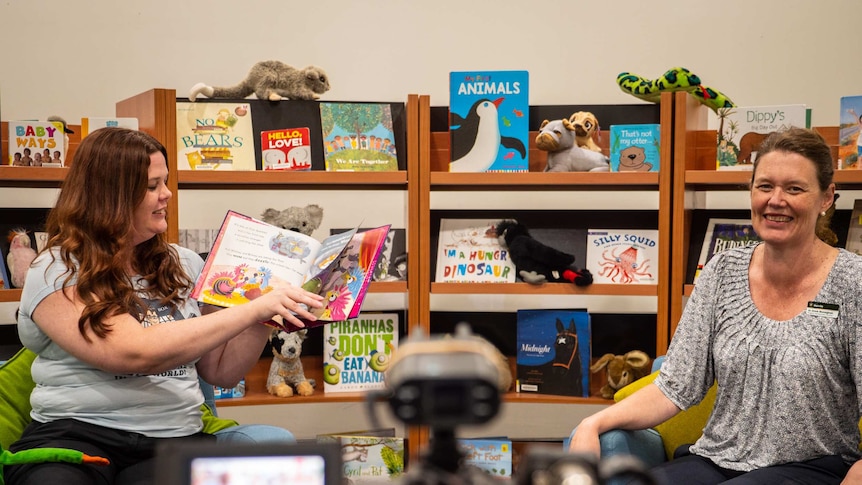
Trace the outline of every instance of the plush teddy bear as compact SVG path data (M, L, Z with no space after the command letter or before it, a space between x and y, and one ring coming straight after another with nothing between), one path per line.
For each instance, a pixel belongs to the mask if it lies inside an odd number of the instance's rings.
M288 332L274 328L270 337L270 341L274 357L271 364L266 385L267 391L271 394L281 397L290 397L294 395L307 396L313 394L316 381L306 378L300 357L302 345L307 333L306 329L293 332Z
M38 254L31 246L31 240L26 230L22 229L13 229L8 236L10 246L6 262L11 276L10 281L12 287L19 288L23 287L28 269ZM0 281L2 281L2 276L0 276Z
M571 172L576 171L589 172L610 170L609 159L600 152L577 146L576 139L577 135L576 128L569 119L561 119L552 121L544 120L540 127L540 131L535 140L537 149L548 152L547 165L544 171L549 172Z
M592 274L586 269L580 269L574 266L575 256L563 252L539 242L531 236L526 226L515 220L502 220L496 227L496 231L500 244L508 249L510 259L515 264L517 273L523 281L533 284L541 284L547 282L554 282L567 281L579 286L586 286L592 283L593 279Z
M592 373L597 373L606 368L607 383L601 387L600 392L603 398L608 399L612 399L616 391L637 380L649 374L651 363L650 357L644 352L637 350L632 350L623 355L616 355L609 353L605 354L589 368Z
M264 222L286 229L301 233L309 236L321 225L323 214L323 209L319 206L315 204L310 204L304 207L293 206L282 210L268 208L262 213L261 218Z

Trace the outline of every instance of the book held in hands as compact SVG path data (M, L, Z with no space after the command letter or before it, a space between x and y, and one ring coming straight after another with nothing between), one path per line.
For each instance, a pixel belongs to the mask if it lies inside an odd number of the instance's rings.
M202 271L195 284L191 297L201 302L226 307L247 303L279 286L290 285L301 286L307 290L325 296L324 307L309 310L319 319L313 322L306 322L306 328L357 317L389 228L388 224L358 234L357 229L327 237L322 242L301 233L284 229L233 211L228 211ZM300 329L285 321L282 327L289 332Z

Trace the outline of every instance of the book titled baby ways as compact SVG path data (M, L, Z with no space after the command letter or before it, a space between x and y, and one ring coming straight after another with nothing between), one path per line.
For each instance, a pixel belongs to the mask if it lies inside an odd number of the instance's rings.
M325 307L310 310L319 320L306 323L306 328L357 317L389 229L388 225L358 233L357 229L327 237L322 242L298 232L287 230L229 210L191 295L200 302L226 307L246 303L280 286L295 285L324 296ZM283 326L288 332L301 329L285 321Z

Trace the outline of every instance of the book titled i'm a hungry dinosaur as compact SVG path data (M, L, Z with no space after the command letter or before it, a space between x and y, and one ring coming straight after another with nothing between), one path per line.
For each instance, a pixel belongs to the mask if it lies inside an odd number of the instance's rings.
M449 109L450 135L450 172L529 172L528 148L529 144L529 75L527 71L461 71L450 73L450 105Z

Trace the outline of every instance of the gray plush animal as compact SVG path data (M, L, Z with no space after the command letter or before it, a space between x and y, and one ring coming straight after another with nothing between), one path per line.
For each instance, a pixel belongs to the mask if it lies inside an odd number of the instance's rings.
M536 138L536 148L548 152L547 166L544 171L549 172L569 172L580 171L584 172L609 171L609 159L601 153L579 147L575 144L576 134L576 129L568 119L563 119L551 121L544 120L540 127L540 131Z
M313 394L316 382L312 379L307 379L300 359L302 344L306 337L307 330L303 329L295 332L286 332L282 330L273 330L270 339L274 356L270 368L266 385L267 391L271 394L281 397L290 397L294 395L307 396Z
M308 66L302 69L298 69L276 60L260 61L252 66L246 78L237 85L232 87L214 87L200 82L191 88L189 95L189 101L195 101L198 95L203 95L210 98L244 98L254 93L258 99L277 101L285 98L307 100L319 99L320 95L324 93L330 89L329 79L324 70L315 66Z
M304 207L295 206L280 210L269 208L262 213L261 219L266 222L279 227L301 233L309 236L321 225L323 214L323 209L319 206L315 204L310 204Z

